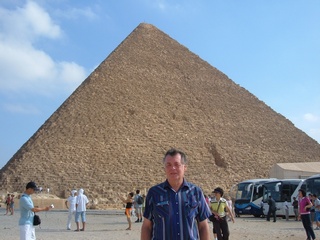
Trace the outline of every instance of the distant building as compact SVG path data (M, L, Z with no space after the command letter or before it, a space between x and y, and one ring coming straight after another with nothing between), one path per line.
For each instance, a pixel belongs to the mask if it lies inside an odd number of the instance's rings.
M269 174L270 178L287 179L304 179L313 175L320 173L320 162L299 162L297 163L277 163L272 166L269 172Z

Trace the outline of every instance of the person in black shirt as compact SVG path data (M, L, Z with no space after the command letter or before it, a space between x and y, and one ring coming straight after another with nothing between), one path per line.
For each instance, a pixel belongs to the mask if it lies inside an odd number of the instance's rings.
M131 218L131 214L133 202L133 198L134 194L133 192L130 192L127 197L127 199L126 199L119 195L119 198L123 201L121 202L126 203L126 207L125 214L126 215L129 226L126 230L131 230L131 224L132 226Z

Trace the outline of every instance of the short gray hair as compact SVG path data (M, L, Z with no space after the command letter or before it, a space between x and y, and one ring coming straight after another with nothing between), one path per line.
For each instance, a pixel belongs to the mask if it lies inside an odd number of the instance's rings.
M174 156L178 154L180 154L181 158L181 163L183 164L187 164L188 161L185 153L181 151L174 148L172 148L168 150L165 155L163 159L163 163L165 163L165 160L168 155L170 156Z

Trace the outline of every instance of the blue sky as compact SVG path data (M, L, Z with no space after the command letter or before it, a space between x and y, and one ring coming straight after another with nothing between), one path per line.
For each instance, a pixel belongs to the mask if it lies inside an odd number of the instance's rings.
M236 83L245 88L273 109L287 118L298 128L320 143L320 1L316 0L259 0L196 0L119 0L115 1L95 0L40 0L36 1L14 0L0 0L0 167L3 167L12 156L36 131L91 72L142 22L153 24L226 75Z

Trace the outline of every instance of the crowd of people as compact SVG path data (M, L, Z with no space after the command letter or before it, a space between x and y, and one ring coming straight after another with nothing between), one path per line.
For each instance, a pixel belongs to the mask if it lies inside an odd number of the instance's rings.
M314 230L320 230L320 201L316 194L309 193L308 197L304 189L299 189L298 193L298 197L293 197L293 201L291 205L292 205L295 216L295 221L302 221L303 226L305 230L307 236L307 240L311 240L317 239L315 235ZM269 195L268 203L269 207L267 217L267 221L270 221L270 217L273 216L273 222L276 222L276 209L277 211L275 200ZM285 215L286 221L289 221L289 204L286 198L283 204L283 207L285 211ZM314 220L316 223L316 228L313 230Z

